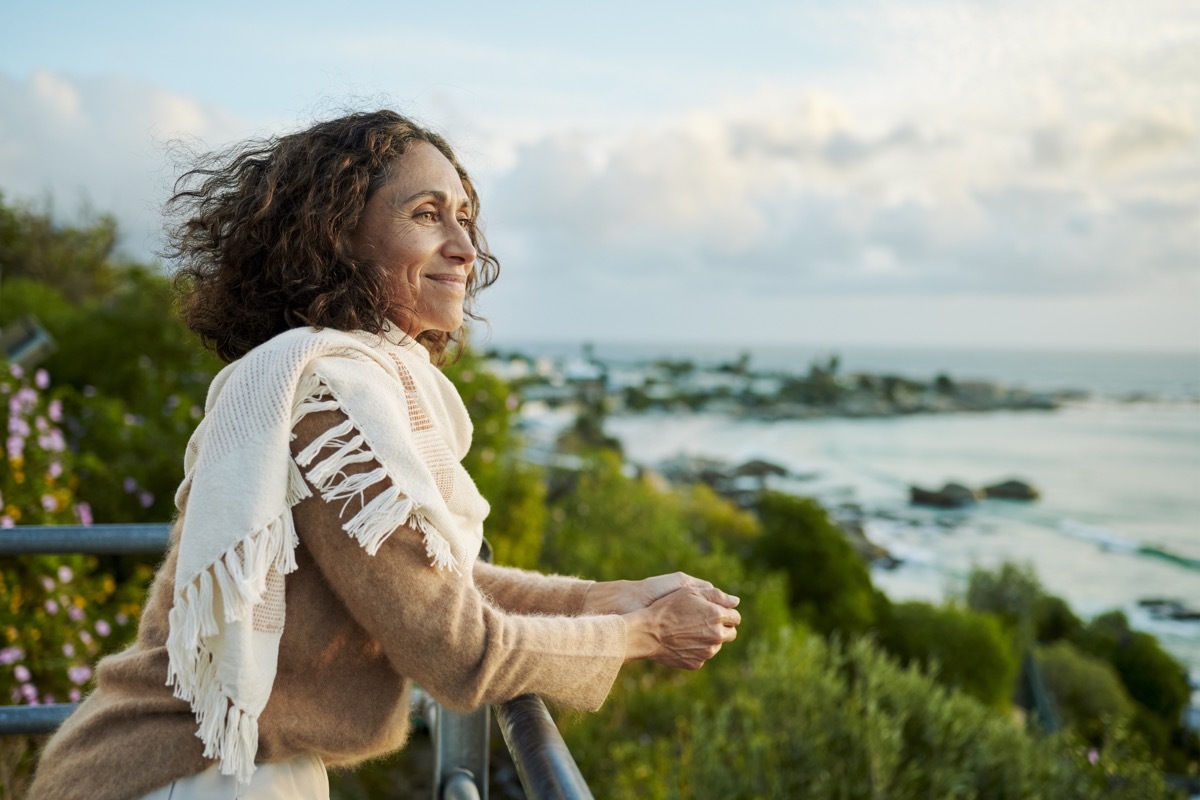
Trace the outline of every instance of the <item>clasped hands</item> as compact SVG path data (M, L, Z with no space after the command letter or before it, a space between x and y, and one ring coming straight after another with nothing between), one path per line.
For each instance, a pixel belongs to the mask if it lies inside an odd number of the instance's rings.
M614 581L592 584L585 598L583 614L619 614L625 619L627 626L626 660L650 659L668 666L696 670L718 652L723 644L735 639L741 618L736 608L740 599L713 586L710 582L679 572L636 581Z

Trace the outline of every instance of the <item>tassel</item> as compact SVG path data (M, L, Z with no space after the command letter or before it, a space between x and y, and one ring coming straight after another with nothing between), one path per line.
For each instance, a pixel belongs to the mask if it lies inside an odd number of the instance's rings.
M289 508L312 496L312 493L295 459L288 457L288 486L285 501Z
M369 555L375 555L396 527L405 523L412 509L412 502L406 497L402 496L397 487L391 485L362 508L356 515L343 525L343 529L360 543Z
M341 447L346 442L340 438L354 430L353 424L348 418L338 425L326 430L297 455L296 460L299 465L307 467L322 449L331 446Z

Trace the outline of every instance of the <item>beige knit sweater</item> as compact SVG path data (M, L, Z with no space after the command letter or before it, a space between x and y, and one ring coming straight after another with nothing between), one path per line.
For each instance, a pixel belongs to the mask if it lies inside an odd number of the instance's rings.
M355 513L314 496L295 506L298 569L286 577L286 617L274 686L259 723L258 763L282 762L301 754L318 754L329 766L350 765L403 747L408 732L409 688L413 680L450 709L465 710L532 692L558 703L593 710L602 704L624 659L626 628L620 615L579 616L590 582L477 563L471 575L432 568L421 533L397 529L373 557L342 530L343 514ZM172 600L176 558L174 542L151 587L134 646L99 663L96 688L44 748L28 799L34 800L129 800L208 767L191 709L166 686L168 617ZM298 425L294 453L346 418L338 411L313 413ZM352 466L352 472L376 467L370 462ZM365 501L387 486L376 485Z

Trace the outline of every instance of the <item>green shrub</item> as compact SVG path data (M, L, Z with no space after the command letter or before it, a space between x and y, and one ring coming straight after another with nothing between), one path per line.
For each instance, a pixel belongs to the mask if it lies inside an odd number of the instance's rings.
M594 742L578 743L580 727L569 728L568 740L598 796L686 800L770 798L923 800L927 798L1009 798L1063 800L1103 797L1125 800L1155 800L1169 796L1159 772L1120 730L1090 762L1087 745L1069 736L1045 738L1027 734L1011 719L939 684L919 668L903 668L866 640L843 647L825 644L819 637L787 632L751 646L739 670L723 672L711 688L717 697L700 696L664 731L625 726L615 729L598 759ZM688 689L657 683L652 690L657 696L685 694Z
M963 691L986 705L1001 709L1009 707L1018 668L1018 659L1011 637L994 615L954 606L935 606L921 602L906 602L892 605L887 625L879 627L879 640L882 646L904 664L915 664L930 668L940 683Z
M1149 634L1131 629L1124 613L1114 611L1098 616L1081 633L1077 643L1080 648L1112 664L1132 699L1163 723L1169 732L1178 726L1182 711L1189 701L1191 693L1186 672L1182 664L1163 649L1157 640Z
M787 575L790 604L800 617L821 633L860 633L868 630L874 620L875 598L867 567L844 535L815 500L766 491L756 508L763 529L754 550L756 563L761 569L780 570Z
M1083 737L1094 744L1100 744L1114 721L1127 722L1133 717L1135 706L1112 665L1105 661L1085 654L1068 642L1060 641L1037 649L1036 658L1044 683L1064 723L1072 727Z

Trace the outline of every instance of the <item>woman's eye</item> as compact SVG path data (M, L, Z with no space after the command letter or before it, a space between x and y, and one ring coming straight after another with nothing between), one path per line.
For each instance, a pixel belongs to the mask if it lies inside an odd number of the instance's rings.
M458 219L458 224L466 230L470 230L473 226L474 223L472 219L468 217L463 217Z
M430 221L436 221L438 216L436 212L432 211L423 211L415 213L414 218Z

